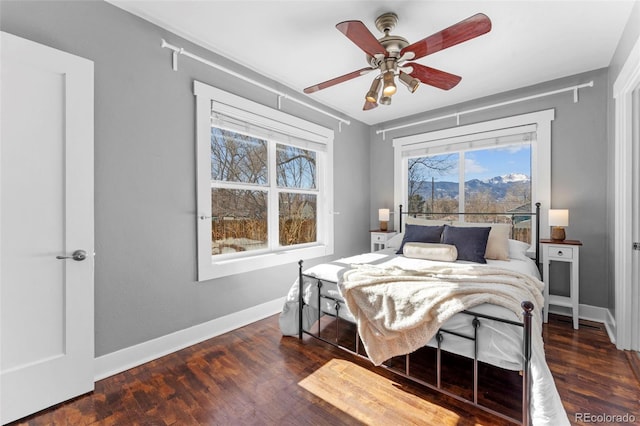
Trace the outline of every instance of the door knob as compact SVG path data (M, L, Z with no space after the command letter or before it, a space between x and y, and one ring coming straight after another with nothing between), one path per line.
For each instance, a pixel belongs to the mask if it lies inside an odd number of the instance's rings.
M86 251L82 250L77 250L72 253L72 256L56 256L56 259L72 259L76 261L82 261L86 259L87 255Z

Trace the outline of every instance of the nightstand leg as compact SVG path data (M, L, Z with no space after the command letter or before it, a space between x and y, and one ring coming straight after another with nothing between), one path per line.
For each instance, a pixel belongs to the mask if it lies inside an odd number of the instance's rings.
M571 296L572 306L573 328L577 330L579 327L579 263L579 259L577 255L572 263L571 272Z
M543 268L544 296L544 300L543 319L544 323L548 323L549 305L549 262L547 259L543 258ZM547 256L543 253L543 257L545 257Z

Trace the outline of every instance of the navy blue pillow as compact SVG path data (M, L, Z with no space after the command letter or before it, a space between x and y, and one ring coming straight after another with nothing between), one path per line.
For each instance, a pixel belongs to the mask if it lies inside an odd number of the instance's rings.
M458 260L464 260L482 264L486 264L485 254L488 238L491 228L489 227L455 227L444 224L444 230L442 236L442 243L447 244L454 245L458 252Z
M444 227L445 226L433 226L411 225L406 225L403 240L396 254L402 254L404 245L405 243L410 242L437 243L441 243L441 237Z

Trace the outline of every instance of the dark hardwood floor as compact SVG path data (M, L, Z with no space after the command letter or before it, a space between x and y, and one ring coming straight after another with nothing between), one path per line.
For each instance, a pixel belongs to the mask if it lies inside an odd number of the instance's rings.
M305 341L279 335L278 316L274 316L97 382L95 391L29 417L15 424L36 425L369 425L501 425L509 422L451 398L415 384L383 369L374 367L368 362L306 336ZM640 425L640 386L626 352L617 350L610 342L602 325L583 321L579 331L572 330L570 319L552 315L544 330L547 360L570 420L574 424L583 424L576 413L595 415L631 415ZM502 388L502 394L516 391Z

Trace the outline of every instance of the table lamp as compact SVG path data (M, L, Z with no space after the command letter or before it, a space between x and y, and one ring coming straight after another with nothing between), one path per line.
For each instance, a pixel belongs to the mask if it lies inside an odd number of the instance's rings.
M387 231L388 227L388 223L390 216L390 210L388 209L379 209L379 214L380 230L383 231Z
M564 228L568 226L569 222L569 211L566 209L549 209L549 224L552 228L551 235L551 239L561 241L565 240L566 237Z

